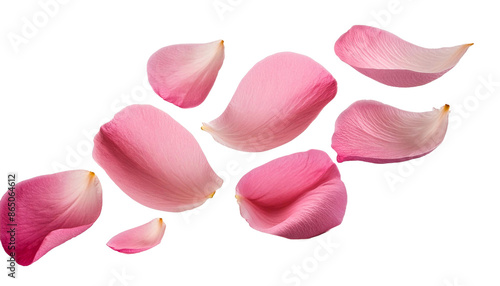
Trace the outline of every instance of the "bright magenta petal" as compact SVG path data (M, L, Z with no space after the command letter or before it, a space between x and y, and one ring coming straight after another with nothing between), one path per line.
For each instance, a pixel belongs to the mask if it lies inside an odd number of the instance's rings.
M325 152L316 150L311 150L307 152L293 154L274 160L247 173L239 182L236 189L241 214L247 221L252 228L267 233L293 239L301 239L313 237L321 234L338 225L342 222L345 213L347 201L347 193L336 166Z
M140 226L123 232L113 237L106 245L118 252L129 254L139 253L154 247L160 243L164 234L166 226L162 219L158 218L153 220L150 222Z
M102 208L102 191L100 183L94 173L82 170L59 173L32 178L18 183L15 188L15 205L9 205L9 191L5 194L0 202L1 232L0 236L3 248L9 254L14 251L17 263L24 266L32 264L52 249L80 234L92 226L99 216ZM11 228L15 228L15 250L9 249L10 236L8 232ZM15 206L15 226L10 226L8 213L11 206Z
M282 145L292 140L304 131L318 115L325 105L335 97L337 89L337 83L331 74L319 64L310 58L299 54L285 52L269 56L255 65L242 80L228 106L222 115L208 124L204 123L202 129L210 133L216 141L231 148L243 151L265 151Z
M138 202L148 207L160 210L178 212L194 208L204 203L222 184L222 180L213 171L195 138L182 126L167 114L151 105L133 105L123 109L109 122L103 125L94 139L93 157L109 176L125 193Z
M435 49L428 49L417 46L406 41L389 32L379 29L367 26L354 26L339 38L335 45L335 52L339 58L363 74L386 85L400 87L412 87L426 84L440 77L456 65L467 50L473 44L467 44L458 46Z
M201 44L185 44L169 46L163 48L154 53L150 58L147 65L148 78L153 90L165 100L183 108L190 108L200 105L207 97L215 81L224 60L224 48L223 41L216 41L211 43Z
M376 101L362 100L354 103L341 114L336 121L335 130L332 140L332 148L338 153L337 162L357 160L375 163L386 163L399 162L421 157L433 151L443 140L447 131L449 110L449 106L445 105L440 109L421 113L404 111Z

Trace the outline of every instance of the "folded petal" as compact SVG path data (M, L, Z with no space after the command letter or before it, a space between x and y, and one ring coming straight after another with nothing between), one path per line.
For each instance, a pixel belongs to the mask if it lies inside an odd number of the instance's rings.
M161 49L154 53L150 58L147 65L148 79L154 91L165 100L183 108L190 108L200 105L206 98L215 82L216 78L224 60L224 47L222 40L204 44L185 44L168 46Z
M129 254L139 253L154 247L160 243L164 234L166 226L162 219L158 218L151 221L145 224L123 232L113 237L106 245L118 252Z
M0 236L3 248L10 256L13 251L17 263L24 266L32 264L52 249L80 234L92 226L99 216L102 208L102 191L100 183L94 173L82 170L77 170L36 177L20 182L15 186L14 193L10 190L4 195L0 202L1 231ZM15 249L10 248L11 233L15 240ZM11 217L7 214L14 212L15 216Z
M336 166L325 152L317 150L311 150L306 152L298 153L276 159L247 173L239 182L236 188L237 197L241 214L247 221L252 228L267 233L292 239L299 239L310 238L321 234L338 225L342 222L345 213L347 201L346 190Z
M204 122L202 129L210 133L216 141L231 148L243 151L265 151L287 143L303 132L317 116L324 106L335 97L337 89L337 83L331 74L319 64L310 58L299 54L285 52L269 56L255 65L242 80L228 106L221 116L207 124Z
M339 38L335 45L335 52L340 59L354 68L363 74L386 85L398 87L412 87L426 84L440 77L456 65L467 50L473 44L466 44L457 46L434 49L429 49L420 47L406 41L389 32L379 29L367 26L354 26Z
M337 162L356 160L377 163L387 163L400 162L424 156L434 150L443 140L447 131L449 110L449 105L445 105L440 109L434 109L428 112L409 112L375 101L363 100L356 102L346 109L338 118L335 125L335 132L332 139L332 148L338 153Z
M121 111L109 122L103 125L94 139L93 157L115 183L129 196L136 201L150 208L166 211L178 212L194 208L204 203L222 184L222 180L218 177L210 166L202 150L196 140L189 132L166 113L150 105L133 105L125 108Z

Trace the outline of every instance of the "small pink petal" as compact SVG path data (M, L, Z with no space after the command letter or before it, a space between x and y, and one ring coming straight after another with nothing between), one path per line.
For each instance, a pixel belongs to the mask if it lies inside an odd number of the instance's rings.
M82 170L77 170L36 177L18 183L15 187L14 201L10 198L12 194L8 191L0 202L1 231L0 236L3 248L10 255L15 252L16 263L25 266L32 264L52 249L77 236L90 228L100 215L102 204L102 191L100 183L94 173ZM15 228L15 250L9 249L11 234L7 232ZM11 207L15 208L14 223L7 214L12 211ZM17 225L7 225L12 223Z
M379 29L367 26L354 26L339 38L335 45L335 52L340 59L354 68L363 74L386 85L398 87L412 87L426 84L440 77L454 67L472 44L459 45L459 46L434 49L429 49L420 47L406 41L389 32Z
M242 80L228 106L221 116L207 124L204 122L202 129L210 133L216 141L231 148L243 151L265 151L282 145L292 140L303 132L318 115L325 105L335 97L337 89L337 83L331 74L319 64L310 58L305 56L289 52L285 52L269 56L255 65Z
M190 108L200 105L207 97L215 81L224 60L224 48L223 41L219 40L214 42L203 44L185 44L168 46L161 49L154 53L150 58L147 65L148 79L154 91L165 100L183 108Z
M222 180L218 177L210 166L202 150L194 137L189 132L166 113L150 105L133 105L125 108L121 111L109 122L103 125L94 139L93 157L115 183L129 196L136 201L150 208L166 211L178 212L194 208L204 203L222 184Z
M325 152L317 150L311 150L307 152L297 153L276 159L249 172L240 180L236 188L237 197L241 214L247 221L252 228L267 233L292 239L299 239L310 238L321 234L338 225L342 222L345 213L347 201L347 193L336 166Z
M166 226L162 219L158 218L151 221L145 224L123 232L113 237L106 245L114 250L122 253L131 254L142 252L158 245L163 238Z
M335 125L335 132L332 139L332 148L338 153L337 162L356 160L377 163L388 163L399 162L421 157L429 153L439 146L445 136L448 124L449 106L445 105L440 109L433 109L433 111L419 113L404 111L376 101L362 100L354 103L343 112L338 118Z

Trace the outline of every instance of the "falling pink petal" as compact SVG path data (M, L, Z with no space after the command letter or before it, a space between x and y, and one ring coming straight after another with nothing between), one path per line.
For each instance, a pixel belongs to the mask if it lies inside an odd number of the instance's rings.
M223 41L219 40L214 42L203 44L185 44L168 46L161 49L154 53L150 58L147 65L148 78L151 85L156 93L165 100L183 108L191 108L199 105L205 100L213 86L219 71L224 61L224 48Z
M466 44L453 47L430 49L420 47L406 41L389 32L379 29L367 26L354 26L339 38L335 45L335 52L339 58L363 74L386 85L400 87L412 87L426 84L440 77L454 67L472 44Z
M202 150L194 137L189 132L166 113L150 105L133 105L125 108L121 111L109 122L103 125L94 139L93 157L115 183L129 196L136 201L150 208L166 211L178 212L194 208L204 203L222 184L222 180L218 177L210 166Z
M347 200L346 190L336 166L325 152L317 150L311 150L306 152L298 153L276 159L247 173L239 182L236 188L236 192L241 214L247 221L252 228L267 233L293 239L299 239L310 238L321 234L338 225L342 222L346 208Z
M285 52L269 56L255 65L242 80L228 106L221 116L207 124L204 122L202 129L210 133L216 141L231 148L243 151L263 151L275 148L292 140L304 131L318 115L325 105L335 97L337 89L337 83L331 74L319 64L310 58L305 56L289 52Z
M346 109L338 118L335 125L335 132L332 139L332 148L338 153L337 162L356 160L377 163L386 163L399 162L421 157L429 153L439 146L445 136L448 124L449 106L445 105L440 109L434 109L428 112L409 112L375 101L363 100L356 102Z
M100 215L102 204L102 191L100 183L94 173L82 170L77 170L36 177L18 183L15 187L14 201L10 198L12 194L8 191L3 197L0 203L1 231L0 236L3 248L10 256L13 251L17 263L24 266L32 264L52 249L77 236L90 228ZM10 243L11 233L15 233L15 251ZM14 222L10 220L8 213L12 211L11 207L15 208ZM13 228L14 232L9 233Z
M125 231L113 237L106 245L114 250L122 253L131 254L142 252L158 245L162 241L166 226L162 219L158 218L138 227Z

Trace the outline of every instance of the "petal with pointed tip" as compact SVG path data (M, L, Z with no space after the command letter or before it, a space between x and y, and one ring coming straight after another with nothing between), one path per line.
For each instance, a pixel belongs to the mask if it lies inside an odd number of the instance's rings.
M214 42L202 44L184 44L168 46L159 50L152 55L149 60L147 66L148 79L154 91L165 100L183 108L191 108L199 105L205 100L213 86L219 71L224 61L224 48L223 41L219 40Z
M0 236L3 248L10 255L13 251L17 263L24 266L32 264L54 248L75 237L82 233L92 226L99 216L102 208L102 191L100 183L94 173L82 170L76 170L41 176L19 182L15 187L14 202L10 198L12 194L9 190L0 201L1 232ZM16 223L15 230L15 250L9 249L10 236L8 223ZM14 222L10 221L8 213L12 211L11 207L15 207L15 213Z
M321 234L338 225L342 222L345 213L347 201L346 190L336 166L325 152L317 150L311 150L306 152L297 153L276 159L249 172L238 182L236 189L236 197L240 206L240 212L252 228L267 233L292 239L301 239L310 238Z
M150 105L131 105L116 114L112 120L101 127L99 132L94 139L93 157L115 183L129 196L136 201L150 208L166 211L178 212L194 208L204 203L222 184L222 180L218 177L210 166L201 148L192 134L166 113Z
M408 112L376 101L362 100L354 103L343 112L338 118L335 125L335 132L332 139L332 148L338 153L337 162L357 160L375 163L386 163L399 162L421 157L429 153L439 146L443 140L447 131L449 110L449 106L445 105L441 109L437 109L427 112Z
M303 132L318 115L325 105L329 103L336 95L337 83L331 74L319 64L310 58L302 55L289 52L285 52L269 56L255 65L242 80L228 106L221 116L209 123L204 123L202 129L210 133L216 141L231 148L243 151L265 151L282 145L292 140Z
M373 27L357 25L353 27L339 38L335 45L335 52L340 59L354 68L363 74L386 85L398 87L412 87L426 84L440 77L454 67L472 44L467 44L451 47L433 49L429 49L417 46L404 40L389 32Z
M162 219L158 218L151 221L145 224L123 232L113 237L106 245L116 251L127 254L132 254L142 252L158 245L161 241L165 232L166 226Z

